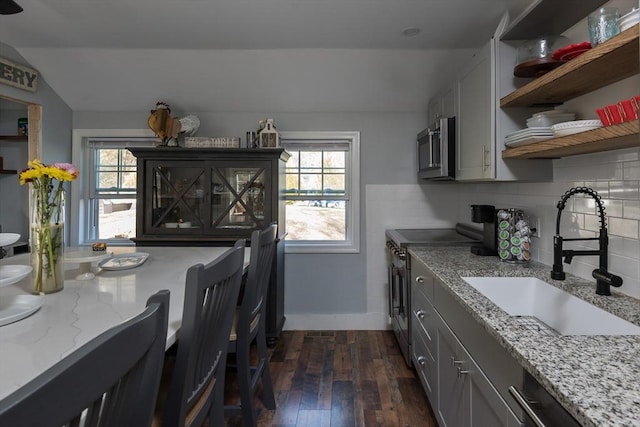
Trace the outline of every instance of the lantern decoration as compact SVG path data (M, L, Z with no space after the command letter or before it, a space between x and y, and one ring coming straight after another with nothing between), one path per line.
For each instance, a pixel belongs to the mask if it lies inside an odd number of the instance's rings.
M260 121L261 129L259 130L258 137L258 144L260 148L275 148L280 146L279 135L273 123L273 119L265 119Z

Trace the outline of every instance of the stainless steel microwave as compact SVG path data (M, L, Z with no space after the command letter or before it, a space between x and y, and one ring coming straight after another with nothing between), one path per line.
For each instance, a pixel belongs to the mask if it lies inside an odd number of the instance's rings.
M417 136L417 167L418 177L423 179L438 180L451 180L455 179L455 118L440 118L428 128L420 132Z

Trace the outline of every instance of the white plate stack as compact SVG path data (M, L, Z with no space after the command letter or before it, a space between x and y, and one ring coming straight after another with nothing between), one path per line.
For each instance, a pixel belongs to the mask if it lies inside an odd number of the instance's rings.
M554 136L550 127L531 127L522 129L506 135L504 143L506 147L515 147L529 144L553 138Z
M558 123L567 122L575 120L575 113L571 113L564 110L559 109L551 110L533 114L527 121L527 127L531 128L538 127L550 127Z
M600 120L579 120L577 121L572 121L555 124L551 128L554 137L560 137L574 134L596 129L604 126Z

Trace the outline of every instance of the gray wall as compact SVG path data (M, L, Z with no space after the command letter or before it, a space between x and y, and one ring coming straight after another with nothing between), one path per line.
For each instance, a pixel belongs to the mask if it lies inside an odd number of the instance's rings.
M46 82L46 76L40 74L37 91L33 93L6 85L0 83L0 97L5 96L42 106L42 160L46 163L71 161L71 125L72 113L70 109ZM5 176L0 179L0 198L2 202L0 209L0 224L3 224L3 231L20 233L26 242L28 235L28 186L20 186L17 177ZM13 48L0 42L0 57L7 59L16 63L30 66L25 59ZM11 165L7 164L7 168L20 170L26 167L28 151L16 150L14 145L10 150L13 161L20 162ZM14 121L13 113L0 109L0 122L4 123ZM1 144L8 144L0 142L0 156L6 148Z
M201 125L197 136L244 136L245 130L255 130L261 118L272 117L278 130L285 131L360 131L361 139L361 221L360 225L361 249L360 254L286 254L286 282L285 309L287 314L324 314L365 313L367 309L366 277L367 273L366 257L365 186L378 183L393 184L418 184L414 171L415 153L415 134L426 126L426 113L281 113L277 114L217 113L195 113L200 117ZM75 112L72 126L77 129L118 128L124 129L145 128L148 113L136 114ZM174 116L181 117L183 113L172 111Z

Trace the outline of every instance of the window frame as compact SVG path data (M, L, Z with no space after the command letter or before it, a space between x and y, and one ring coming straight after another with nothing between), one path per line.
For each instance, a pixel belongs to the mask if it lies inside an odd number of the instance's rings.
M71 202L70 223L74 226L70 227L70 245L75 246L87 246L98 241L90 238L89 222L93 215L89 212L90 206L89 199L94 198L93 184L95 180L95 171L92 167L94 163L92 159L93 149L90 145L90 141L100 140L117 145L118 141L123 144L122 148L135 145L158 145L158 140L151 130L141 129L74 129L72 133L72 162L80 171L80 179L71 182L70 188ZM108 244L115 246L134 246L134 242L128 239L109 239ZM137 198L137 194L132 195L120 196L114 194L112 199L123 198L132 199ZM124 145L128 143L135 142L135 144Z
M320 145L324 143L333 144L337 141L348 144L348 152L345 175L345 197L325 196L314 196L314 199L329 199L342 200L348 198L345 202L345 240L309 240L305 241L285 239L285 253L360 253L360 131L286 131L280 133L280 145L285 149L298 143L306 146L316 144ZM290 199L295 200L296 196Z

